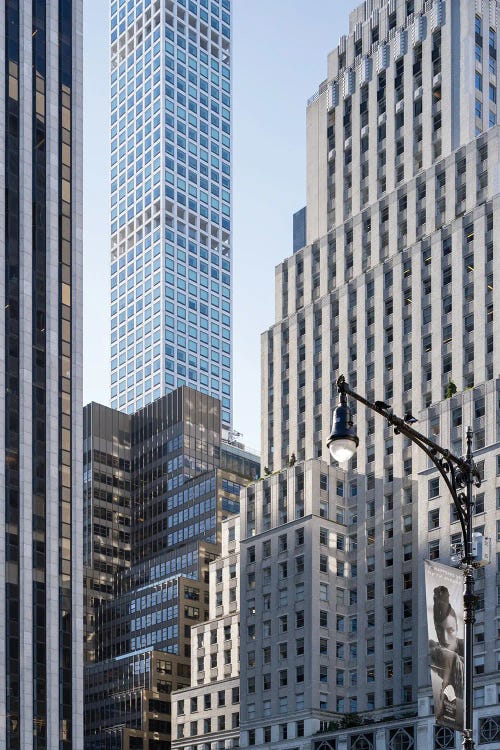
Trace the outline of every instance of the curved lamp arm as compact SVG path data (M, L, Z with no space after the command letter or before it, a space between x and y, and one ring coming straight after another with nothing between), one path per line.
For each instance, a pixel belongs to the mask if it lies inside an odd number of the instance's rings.
M467 509L463 489L469 480L473 480L476 487L480 486L480 476L472 455L472 430L468 427L467 434L467 453L464 459L455 455L415 429L402 418L394 414L388 405L381 401L372 402L352 390L342 374L337 381L337 387L340 395L349 396L366 407L382 416L393 427L396 434L400 433L421 448L438 470L443 478L453 500L461 526L465 543L469 543L467 531L468 514L473 509Z

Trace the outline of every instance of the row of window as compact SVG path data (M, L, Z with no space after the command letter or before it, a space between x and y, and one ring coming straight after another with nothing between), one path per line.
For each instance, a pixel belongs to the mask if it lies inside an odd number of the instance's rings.
M216 722L214 717L205 718L202 723L196 720L189 723L189 736L195 736L199 734L207 735L214 731L224 731L227 729L237 729L239 726L239 712L233 712L231 715L231 721L230 725L226 718L225 714L219 715ZM185 724L179 723L177 726L177 739L185 737Z
M208 39L210 34L212 41L217 41L217 36L220 32L226 40L230 38L230 14L224 10L220 13L218 6L211 2L211 9L212 15L209 16L207 0L199 0L203 8L198 8L196 3L190 0L187 20L189 25L189 36L195 35L193 28L197 28L197 21L199 16L199 23L200 41L203 36ZM126 15L125 8L121 8L117 14L112 6L111 29L111 40L112 44L121 38L122 42L126 31L134 24L136 18L145 12L146 18L150 17L150 13L147 9L151 4L150 0L145 0L144 5L139 2L134 14L133 9ZM178 43L185 36L186 30L185 22L186 18L185 12L178 13L177 29L178 37ZM167 12L164 20L168 26L173 27L175 18ZM154 19L155 25L159 26L163 21L158 14ZM179 5L186 7L184 0L178 0ZM218 20L221 14L222 23ZM156 5L154 11L160 7Z
M215 693L211 692L206 693L202 696L194 696L189 699L189 712L192 713L217 707L224 707L228 705L227 700L226 690L219 690L216 697ZM239 703L239 687L235 687L231 689L231 704L235 705ZM178 716L185 716L185 700L181 699L177 701L177 712Z

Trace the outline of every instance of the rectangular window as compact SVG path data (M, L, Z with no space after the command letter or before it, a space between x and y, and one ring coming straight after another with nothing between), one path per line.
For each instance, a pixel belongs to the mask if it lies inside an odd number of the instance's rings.
M440 541L441 540L437 539L430 542L428 547L429 557L430 560L437 560L440 555Z
M439 528L440 522L439 508L435 508L428 512L428 530Z
M435 477L428 481L428 497L429 499L437 497L439 494L439 477Z

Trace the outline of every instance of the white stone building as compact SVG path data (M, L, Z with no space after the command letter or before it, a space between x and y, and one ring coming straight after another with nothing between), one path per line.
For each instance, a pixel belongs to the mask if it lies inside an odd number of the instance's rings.
M500 130L497 123L497 23L500 5L496 0L367 0L351 13L349 32L328 57L327 77L307 107L307 244L276 268L276 321L262 337L262 462L279 476L327 474L314 459L330 460L325 446L337 397L335 380L342 372L351 386L370 400L383 399L401 416L409 412L419 419L417 426L460 455L466 428L472 425L476 460L484 463L484 481L476 496L476 527L492 538L494 562L477 575L478 603L475 654L476 743L487 750L500 746L499 671L500 598L497 578L500 520L498 495L500 332L494 290L500 279ZM450 547L458 532L449 497L423 453L386 426L381 418L352 403L360 442L357 454L343 469L347 549L343 575L329 571L329 609L337 618L337 601L350 602L346 616L353 625L346 635L335 627L335 655L328 654L327 683L316 683L316 641L322 636L315 627L310 653L304 652L304 674L314 675L303 707L297 685L285 696L256 679L254 692L244 655L252 650L251 617L242 604L242 746L327 747L337 750L423 750L458 747L459 739L449 729L434 727L427 657L422 561L425 556L450 563ZM255 545L256 565L262 575L265 542L271 542L271 575L279 574L279 551L273 545L292 523L273 516L264 522L268 500L264 488L278 481L274 476L246 491L242 505L242 590L252 572L245 551ZM349 713L361 718L361 726L327 731L330 711L338 724ZM314 507L316 478L305 485L304 503ZM256 609L268 601L256 578ZM305 571L315 564L316 546L304 558ZM279 605L279 591L271 591L271 612ZM284 469L293 453L299 463ZM312 610L322 610L318 592ZM272 635L271 661L278 656Z
M355 626L356 611L349 588L352 574L351 552L356 550L356 539L347 535L347 486L344 472L318 459L288 467L256 483L243 492L241 560L241 679L243 735L242 745L260 745L279 743L280 748L300 745L323 724L336 718L340 696L348 695L345 690L334 690L339 654L348 652Z
M239 746L239 690L239 556L240 522L239 516L233 516L222 522L222 555L209 565L209 620L191 628L191 687L172 693L172 750L186 750L194 748L201 750L222 750Z

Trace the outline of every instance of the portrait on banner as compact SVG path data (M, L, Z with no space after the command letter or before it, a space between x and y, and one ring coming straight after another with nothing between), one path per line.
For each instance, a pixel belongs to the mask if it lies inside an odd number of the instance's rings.
M436 722L459 731L463 731L464 721L464 631L463 608L463 575L460 570L429 561L425 561L425 572L428 636L430 669Z

